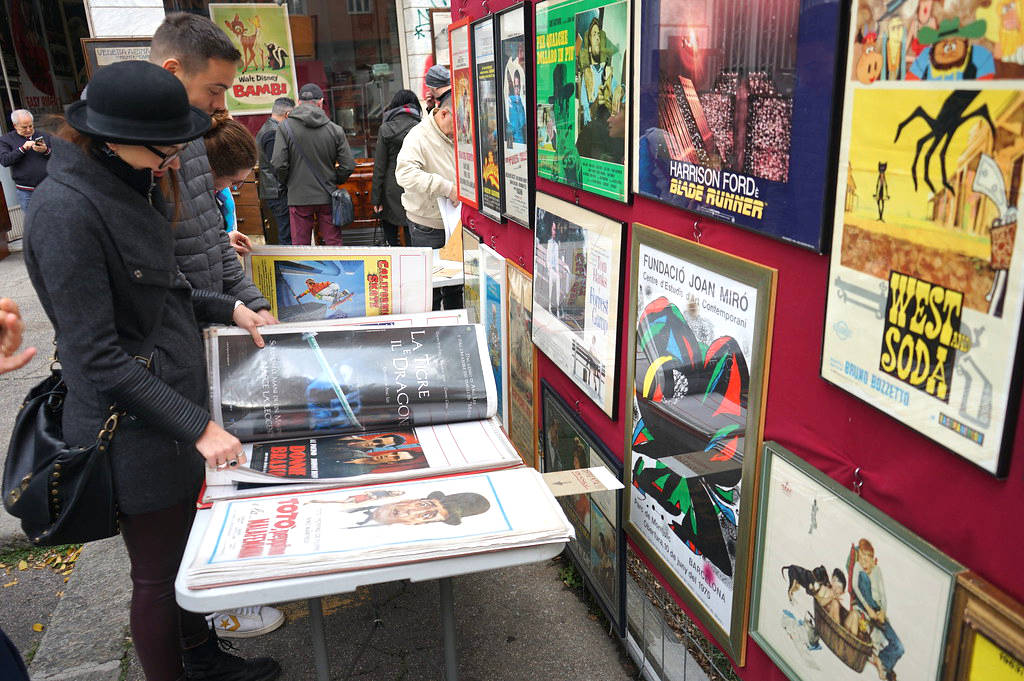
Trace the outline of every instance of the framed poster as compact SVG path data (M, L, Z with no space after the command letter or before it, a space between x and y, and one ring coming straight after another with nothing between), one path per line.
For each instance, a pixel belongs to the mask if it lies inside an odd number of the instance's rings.
M481 321L483 325L491 365L497 390L498 402L497 414L507 434L508 427L508 338L506 302L507 298L506 263L505 258L485 244L481 244L479 251L480 256L481 302Z
M280 97L288 97L298 101L298 83L296 75L290 25L287 5L260 3L209 3L209 12L212 22L225 32L242 55L237 66L234 83L225 95L228 111L234 115L267 114L271 112L273 102Z
M626 427L627 489L631 490L624 527L673 589L737 664L744 664L750 563L756 495L757 463L762 433L777 274L775 270L635 223L632 236L627 365L631 407Z
M962 567L899 524L776 443L769 442L764 445L751 618L751 636L792 681L860 681L864 671L872 678L906 681L940 681L945 655L945 643L957 573Z
M480 186L480 211L486 216L500 223L504 221L502 214L504 205L503 194L503 180L504 164L501 158L503 132L499 123L495 44L495 24L493 15L489 15L472 23L475 101L477 107L476 125L478 174Z
M477 172L475 107L474 103L472 59L469 18L465 17L449 26L449 42L452 65L451 70L453 101L453 109L455 117L455 135L454 142L456 157L457 191L461 201L472 208L478 209L478 179Z
M625 543L622 531L622 489L587 494L563 496L556 498L575 530L575 538L569 542L568 551L580 568L588 586L604 610L618 636L625 636ZM573 413L546 381L542 381L542 424L544 467L545 472L605 466L616 479L621 479L622 466L608 449Z
M115 37L113 38L80 38L83 54L85 58L86 76L89 80L98 68L117 62L135 60L147 62L149 58L151 38Z
M533 279L531 274L508 259L506 263L507 279L507 293L508 367L508 437L527 465L538 468L536 441L537 368L535 347L532 340Z
M534 91L532 49L527 50L527 36L531 34L529 24L532 16L523 2L496 14L498 30L498 47L500 56L499 77L503 138L503 179L504 217L530 229L534 212L535 194L533 169L535 165L535 138L530 130L527 112L532 112Z
M434 59L434 64L442 65L449 68L451 63L449 46L448 29L452 21L450 7L430 7L429 14L432 43L432 55Z
M618 338L623 224L548 195L538 192L534 237L533 340L537 347L567 374L579 388L611 418L615 417L618 370Z
M839 92L837 69L841 64L841 2L795 2L791 0L750 0L738 3L721 0L646 0L637 4L635 44L640 51L637 90L633 102L637 160L633 167L633 187L638 194L821 252L825 248L833 200L834 99Z
M947 678L957 681L1020 681L1024 676L1024 606L972 572L959 574L957 591L954 601L950 638L953 657L948 666Z
M463 247L464 290L464 305L467 312L469 324L481 323L481 268L480 237L467 228L463 227L462 235Z
M1024 112L1024 67L1015 61L1018 42L995 6L1012 8L1014 3L1000 2L955 14L938 3L923 2L887 15L882 0L863 2L871 13L852 13L844 101L833 237L821 371L823 377L992 474L1002 476L1007 473L1021 383L1020 333L1024 298L1024 240L1015 239L1024 175L1018 119Z
M630 36L630 9L628 0L542 0L535 7L536 47L536 89L537 175L541 177L623 202L628 200L627 142L630 108L629 75L631 71Z

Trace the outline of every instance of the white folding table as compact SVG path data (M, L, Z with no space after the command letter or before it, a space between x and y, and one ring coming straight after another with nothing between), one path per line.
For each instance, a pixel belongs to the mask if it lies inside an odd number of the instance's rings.
M428 560L400 565L304 577L291 578L198 590L189 590L184 575L195 558L212 512L208 509L198 511L175 583L176 599L183 609L195 612L211 612L226 609L307 599L309 605L311 636L318 681L329 681L329 675L321 597L334 594L351 592L362 586L404 580L416 582L438 579L440 589L440 613L444 635L444 655L446 681L458 681L454 611L451 577L460 575L542 561L554 557L562 551L566 541L457 557Z

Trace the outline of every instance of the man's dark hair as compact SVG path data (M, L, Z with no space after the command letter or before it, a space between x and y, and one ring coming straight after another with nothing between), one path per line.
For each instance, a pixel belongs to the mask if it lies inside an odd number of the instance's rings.
M272 114L277 115L283 115L295 108L295 102L293 99L286 97L279 97L274 102L272 106Z
M209 19L200 15L182 12L168 14L154 34L151 43L149 60L158 65L171 58L178 59L186 73L192 74L205 70L210 59L216 59L235 63L242 57L226 34Z
M418 111L422 112L421 106L418 98L414 92L408 89L401 89L394 94L387 108L388 110L398 108L404 106L409 106Z

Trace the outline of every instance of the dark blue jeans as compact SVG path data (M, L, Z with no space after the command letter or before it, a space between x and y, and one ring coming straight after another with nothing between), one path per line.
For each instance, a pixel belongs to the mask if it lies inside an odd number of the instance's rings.
M409 229L410 245L414 247L428 247L438 250L445 245L446 237L444 228L436 229L421 225L410 220L408 223ZM463 305L463 289L462 285L433 288L433 310L450 309L461 309Z
M278 243L282 245L291 245L290 222L290 215L287 194L283 192L278 198L265 198L266 205L270 208L277 226L278 236Z

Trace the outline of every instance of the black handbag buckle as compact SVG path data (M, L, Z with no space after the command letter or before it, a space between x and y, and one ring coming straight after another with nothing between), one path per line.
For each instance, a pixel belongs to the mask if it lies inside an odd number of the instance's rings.
M115 432L120 416L120 412L113 411L108 417L98 435L98 439L109 442Z

